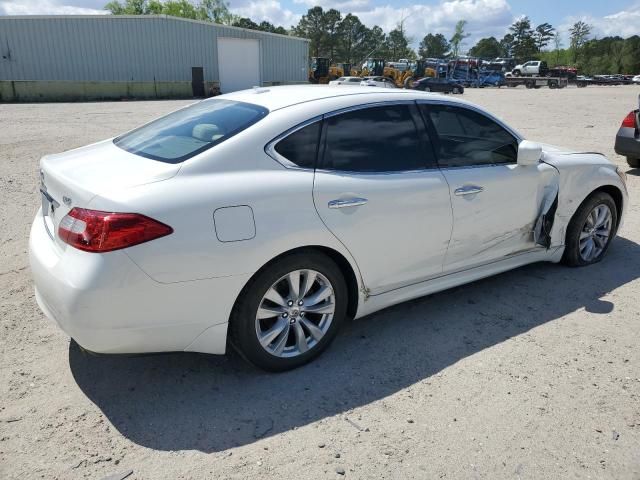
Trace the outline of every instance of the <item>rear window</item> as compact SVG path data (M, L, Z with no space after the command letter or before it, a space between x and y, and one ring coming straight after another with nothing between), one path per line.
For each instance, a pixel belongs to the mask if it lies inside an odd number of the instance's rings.
M151 159L173 164L182 162L222 142L252 125L268 114L268 110L257 105L227 100L215 99L200 102L170 114L119 137L114 140L115 145L129 152Z

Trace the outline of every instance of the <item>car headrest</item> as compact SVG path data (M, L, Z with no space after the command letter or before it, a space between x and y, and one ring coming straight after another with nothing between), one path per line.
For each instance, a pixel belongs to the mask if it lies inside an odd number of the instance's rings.
M210 142L215 141L223 137L225 135L218 126L214 124L199 124L194 126L192 132L192 136L197 139L206 142Z

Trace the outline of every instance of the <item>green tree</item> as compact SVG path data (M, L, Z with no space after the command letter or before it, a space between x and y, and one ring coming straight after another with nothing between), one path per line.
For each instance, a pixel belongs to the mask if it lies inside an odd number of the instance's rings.
M310 39L310 48L311 56L319 57L326 53L324 49L324 42L326 38L326 34L324 12L321 6L316 6L308 10L307 14L303 15L297 26L293 28L294 35Z
M105 5L105 9L110 11L113 15L139 15L148 14L147 9L147 5L146 0L125 0L124 4L116 0L114 0Z
M513 56L524 61L529 60L538 51L531 26L529 18L525 16L513 23L509 29L513 37L513 43L512 52Z
M549 23L545 22L537 26L534 30L533 35L538 52L542 51L551 41L554 37L555 32L555 28Z
M342 19L341 13L333 8L324 13L325 37L325 45L328 52L328 57L333 60L336 51L338 43L338 28Z
M640 36L636 35L628 38L624 41L623 56L623 72L629 74L636 74L640 73Z
M508 33L500 40L501 56L507 58L511 58L513 55L514 41L514 37L512 34Z
M580 50L585 44L592 30L592 26L581 20L573 24L569 31L570 35L570 40L571 48L573 52L573 62L577 61L578 55Z
M476 45L469 50L468 55L475 57L479 57L487 59L492 59L501 56L502 50L500 42L494 37L489 37L480 39Z
M370 44L371 49L375 49L377 43L368 43L372 39L369 31L361 22L358 17L349 13L344 18L336 27L337 43L336 48L338 57L343 61L351 63L361 62L368 52L364 51Z
M449 49L449 44L446 38L441 33L435 34L428 33L420 43L418 53L421 58L441 58L445 56Z
M409 47L409 42L401 28L396 28L387 34L387 47L390 57L386 60L396 61L401 58L406 58L411 56L411 50Z
M232 26L249 29L256 30L260 29L259 28L258 24L254 22L250 19L245 17L241 17L234 21Z
M465 38L469 37L469 34L465 33L464 29L466 25L466 20L461 20L456 23L453 35L450 40L451 54L454 58L455 57L459 56L461 48Z
M556 31L553 38L555 55L555 65L559 65L560 53L563 44L560 32Z

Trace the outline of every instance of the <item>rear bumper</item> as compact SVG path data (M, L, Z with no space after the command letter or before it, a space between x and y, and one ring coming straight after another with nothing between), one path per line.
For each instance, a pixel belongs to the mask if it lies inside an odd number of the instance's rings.
M69 247L63 250L53 242L46 230L39 211L30 231L29 255L37 302L44 314L55 322L84 348L97 353L142 353L185 350L219 354L225 353L227 322L235 299L248 278L241 276L164 284L152 280L122 251L99 254L85 252Z
M615 142L615 152L620 155L633 158L640 158L640 137L635 136L635 129L631 128L621 127L618 131Z

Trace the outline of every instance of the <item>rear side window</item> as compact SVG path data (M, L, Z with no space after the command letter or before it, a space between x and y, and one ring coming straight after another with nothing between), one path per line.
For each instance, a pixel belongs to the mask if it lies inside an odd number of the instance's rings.
M457 167L512 163L516 163L518 143L515 137L492 119L482 114L469 109L442 105L431 105L423 104L419 105L424 115L430 119L438 136L437 152L439 165L443 167Z
M257 105L220 99L203 101L172 113L115 139L114 144L129 152L148 158L168 163L179 163L220 143L247 128L267 115L268 110Z
M415 118L411 113L408 105L390 105L361 109L329 117L326 121L326 132L323 165L323 169L356 172L386 172L425 169L430 162L427 157L417 129Z
M300 129L295 131L277 143L274 148L276 152L299 167L313 169L315 165L318 144L320 133L321 122L319 121L308 125Z

